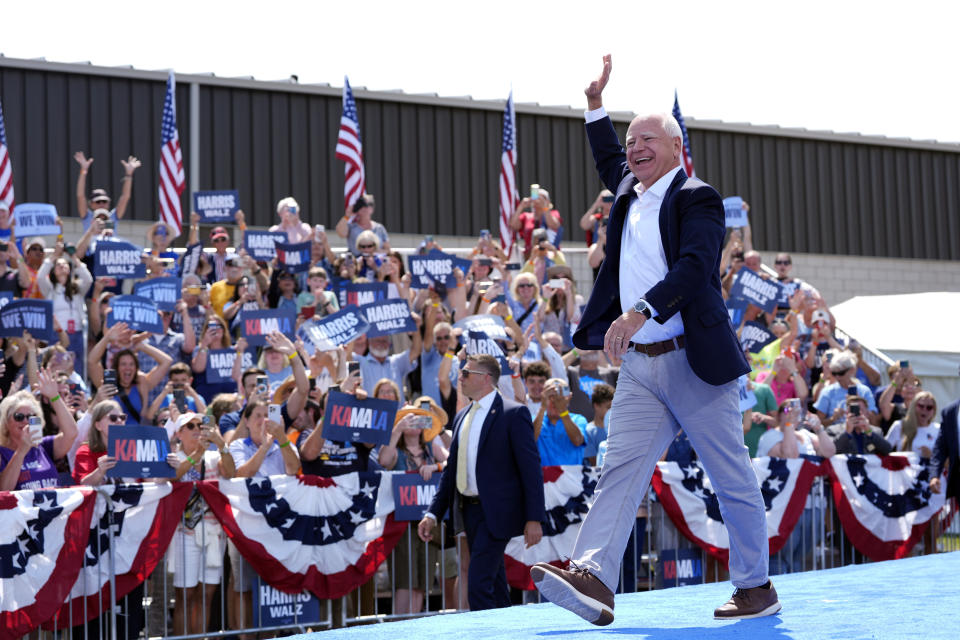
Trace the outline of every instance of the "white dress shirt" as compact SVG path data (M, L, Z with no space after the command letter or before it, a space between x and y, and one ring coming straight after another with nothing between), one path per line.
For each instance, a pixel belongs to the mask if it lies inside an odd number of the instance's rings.
M655 285L664 279L668 270L659 227L660 208L666 191L680 168L679 164L646 189L638 183L634 188L636 195L631 197L622 233L619 269L619 283L622 312L627 312ZM655 321L648 321L629 339L634 342L644 344L662 341L683 334L684 330L681 315L677 313L662 325ZM601 108L585 112L585 119L589 123L606 117L605 109ZM653 309L653 317L657 315Z
M464 495L473 496L479 496L476 471L477 455L483 425L498 391L495 389L478 400L479 407L473 417L468 436L467 447L467 490ZM462 446L466 443L460 442L458 446ZM460 431L462 435L462 424Z

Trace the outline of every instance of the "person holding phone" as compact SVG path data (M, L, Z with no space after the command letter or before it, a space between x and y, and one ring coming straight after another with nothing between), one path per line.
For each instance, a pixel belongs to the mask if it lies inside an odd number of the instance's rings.
M543 466L578 464L583 462L587 433L587 419L578 413L571 413L568 409L571 396L571 391L566 379L552 378L547 380L543 390L541 406L533 421L534 436Z
M856 378L858 359L854 353L848 350L843 350L832 357L829 367L836 381L824 387L813 406L822 422L827 426L839 422L843 422L847 407L845 403L850 389L855 388L855 393L866 401L867 410L863 416L872 424L879 424L880 417L878 413L873 393L868 387Z
M73 415L59 391L57 383L49 372L41 371L39 375L39 391L50 403L54 410L60 431L54 435L43 436L44 418L40 404L31 391L23 390L9 395L0 402L0 491L10 491L24 489L38 489L58 486L59 475L54 461L66 456L77 436L77 425Z
M554 208L549 192L538 185L531 185L530 195L520 200L508 223L512 230L519 233L524 241L524 258L529 259L533 250L537 245L538 241L533 235L535 230L543 230L543 240L547 240L553 248L559 248L563 222L560 212Z
M312 239L313 232L309 225L301 219L302 210L297 201L292 197L288 196L279 201L276 208L277 214L281 222L270 227L269 231L287 233L288 243L301 243Z
M74 355L75 362L81 365L79 373L83 375L83 365L86 359L86 346L83 335L83 326L87 313L85 298L93 283L93 279L87 267L75 254L71 255L64 252L64 243L58 240L51 257L45 259L37 274L38 286L43 297L53 301L53 316L67 334L70 345L69 349Z
M307 319L314 317L324 317L340 310L339 303L334 292L327 290L329 278L326 270L320 266L312 266L307 273L307 282L309 290L301 292L297 297L297 313Z
M835 423L827 429L827 433L833 439L837 454L871 454L883 456L891 453L894 447L883 437L883 433L878 427L871 425L868 419L868 409L866 400L858 395L847 395L845 403L844 419Z
M601 224L605 227L605 223L609 216L611 207L614 201L614 194L607 189L602 189L598 194L593 202L581 217L580 222L580 227L585 233L585 238L586 246L589 248L600 241L600 230Z
M348 208L344 215L338 222L335 229L339 237L347 239L347 250L355 256L360 256L359 237L364 231L370 231L375 234L379 241L379 250L390 252L389 235L385 227L372 219L375 205L375 197L370 194L362 194L353 205Z

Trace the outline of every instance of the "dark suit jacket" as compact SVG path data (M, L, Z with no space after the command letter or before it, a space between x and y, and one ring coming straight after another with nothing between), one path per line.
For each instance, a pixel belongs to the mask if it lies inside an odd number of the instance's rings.
M946 490L946 497L960 497L960 442L958 442L958 410L960 410L960 400L954 402L942 410L940 431L934 447L932 459L938 476L942 474L945 463L949 459L949 469Z
M539 452L533 436L533 426L529 411L525 406L512 401L506 401L497 393L482 427L476 461L477 486L487 528L497 538L510 538L522 534L526 521L545 521L545 503L542 471ZM429 509L440 521L450 508L456 512L460 507L456 482L458 453L460 444L460 429L467 412L467 408L457 413L448 464L444 469L439 488Z
M702 380L715 385L726 383L750 371L722 298L719 271L721 247L725 231L725 216L721 197L712 187L695 178L687 178L681 168L665 193L659 216L659 226L668 269L667 275L644 295L644 299L657 311L656 321L662 324L676 313L681 313L686 341L686 355L692 369ZM608 225L605 258L573 341L580 349L602 349L605 334L610 325L622 312L619 290L619 275L622 231L637 180L629 170L624 153L610 119L604 119L585 125L598 172L606 187L616 194ZM628 300L627 305L633 305L637 300Z

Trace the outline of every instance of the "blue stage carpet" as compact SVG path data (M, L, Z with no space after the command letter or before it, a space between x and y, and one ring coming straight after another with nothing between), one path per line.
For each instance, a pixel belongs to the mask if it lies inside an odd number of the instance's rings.
M960 552L774 577L783 610L773 617L727 622L713 620L712 608L728 599L732 591L729 583L700 585L616 596L615 620L609 627L595 627L552 604L526 605L497 610L444 615L295 636L299 640L435 638L464 638L478 640L537 638L544 640L565 640L624 636L668 640L763 639L894 638L959 638L960 631Z

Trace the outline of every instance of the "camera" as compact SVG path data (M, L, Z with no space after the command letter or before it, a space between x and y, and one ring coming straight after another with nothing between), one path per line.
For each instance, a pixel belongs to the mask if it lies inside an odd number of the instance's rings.
M861 414L861 408L859 404L852 404L849 408L851 417L852 416L860 416Z
M115 369L108 369L104 371L103 377L103 381L104 385L112 385L116 388L118 386L117 373Z

